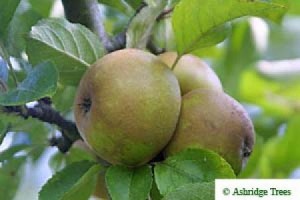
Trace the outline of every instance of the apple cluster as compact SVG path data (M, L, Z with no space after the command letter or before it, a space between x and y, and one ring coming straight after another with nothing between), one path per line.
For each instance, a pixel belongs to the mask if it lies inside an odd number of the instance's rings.
M221 155L232 167L238 174L251 153L254 141L254 131L252 123L244 108L235 100L224 92L219 78L211 68L198 57L191 55L183 55L175 66L174 70L170 70L178 55L174 52L169 52L156 56L144 51L135 49L124 49L105 55L89 68L82 78L79 86L74 105L74 109L76 124L83 139L98 156L112 164L120 164L132 167L138 166L148 162L161 152L166 157L188 148L202 148L214 151Z

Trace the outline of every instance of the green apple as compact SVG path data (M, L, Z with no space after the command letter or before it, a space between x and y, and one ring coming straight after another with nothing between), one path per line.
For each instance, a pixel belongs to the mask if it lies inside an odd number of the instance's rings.
M183 96L182 103L181 113L175 133L165 151L165 155L171 155L188 148L199 148L208 149L216 152L222 156L233 168L236 174L238 174L252 152L255 136L253 125L247 113L244 109L241 104L228 95L221 91L200 89L196 89Z
M222 91L222 85L218 77L208 64L207 64L198 57L190 54L187 54L182 56L174 68L174 72L179 82L182 94L183 95L195 89L201 88L204 89L211 89L215 90ZM173 52L167 52L160 55L159 54L159 58L171 68L177 57L177 53Z
M180 112L181 102L180 87L175 75L158 57L144 51L135 49L124 49L106 55L97 61L91 68L87 70L80 83L75 100L74 106L75 122L82 137L86 142L96 153L101 158L113 164L120 164L128 166L137 166L146 163L161 151L167 144L174 133Z

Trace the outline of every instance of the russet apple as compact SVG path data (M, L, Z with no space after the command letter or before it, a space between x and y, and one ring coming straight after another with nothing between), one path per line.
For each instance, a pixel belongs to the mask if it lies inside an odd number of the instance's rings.
M238 174L252 152L255 136L253 125L247 113L242 106L238 102L228 95L221 91L212 90L196 89L183 96L181 113L175 133L172 139L165 150L165 154L168 156L188 148L199 148L208 149L216 152L222 156L233 168L236 174Z
M222 85L218 77L211 67L198 57L190 54L186 54L181 57L176 65L174 69L174 73L178 79L180 86L182 94L183 95L195 89L208 89L222 91ZM173 52L167 52L160 55L159 54L159 58L171 68L177 57L177 53Z
M128 166L136 166L141 165L149 161L163 149L169 141L173 134L179 117L181 102L180 87L175 75L158 57L144 51L135 49L124 49L106 55L97 61L84 75L80 82L74 105L74 111L76 124L81 135L85 141L96 153L101 158L113 164L120 164Z

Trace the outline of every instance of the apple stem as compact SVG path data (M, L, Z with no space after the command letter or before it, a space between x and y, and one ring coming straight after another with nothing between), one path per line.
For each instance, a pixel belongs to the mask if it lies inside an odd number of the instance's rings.
M174 70L177 64L181 57L181 55L178 55L175 60L171 68L171 70L175 71Z

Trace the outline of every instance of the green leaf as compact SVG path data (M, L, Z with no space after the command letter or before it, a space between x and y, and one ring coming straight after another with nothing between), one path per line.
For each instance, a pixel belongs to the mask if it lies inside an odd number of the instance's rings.
M144 7L132 20L127 30L126 35L126 47L129 48L134 48L145 49L150 36L151 36L157 18L163 10L166 5L167 1L163 0L157 0L155 6L151 6L149 5Z
M255 46L250 26L248 22L240 22L233 25L232 33L229 38L225 45L226 50L226 54L221 66L217 68L219 74L223 84L224 90L230 95L234 97L238 97L238 92L241 74L249 65L251 63L255 61L258 57ZM236 59L238 58L244 58L242 59Z
M8 0L10 1L1 0L0 3L0 38L2 37L2 36L5 32L8 26L8 25L12 18L18 5L20 2L20 0Z
M34 163L37 164L43 156L45 152L46 149L47 151L47 147L50 147L46 145L48 144L34 145L33 144L35 143L31 143L31 146L35 148L30 149L30 150L27 155L31 158Z
M132 8L136 10L141 4L143 1L141 0L125 0Z
M70 23L64 19L47 19L39 21L38 24L32 27L27 43L27 47L26 51L30 62L34 65L43 61L49 60L55 63L60 74L60 81L66 84L70 84L77 85L81 77L87 68L99 58L103 56L105 53L104 47L95 34L83 26L78 24L74 24Z
M128 168L121 166L111 166L106 173L106 182L109 193L113 200L130 200L147 199L151 189L152 183L152 177L151 168L148 166L144 166L137 168Z
M230 165L221 157L217 154L211 151L198 149L188 149L168 158L163 162L156 165L154 169L156 183L161 194L165 195L179 187L189 183L205 182L209 182L214 180L217 178L235 178L235 175Z
M134 11L131 6L127 4L124 0L113 0L115 1L107 0L97 0L101 3L109 6L116 9L121 12L129 16L133 14L134 12Z
M35 148L29 150L31 151L29 152L32 157L37 158L37 152L40 151L47 146L49 138L49 125L44 123L36 119L30 118L26 119L26 120L17 115L11 114L0 113L0 120L4 125L5 129L2 130L4 133L9 131L10 132L15 132L12 137L16 136L18 132L22 133L28 137L26 142L22 143L25 144L34 144L34 145L30 147L34 147ZM53 130L51 130L52 134Z
M49 125L44 123L40 123L42 122L36 119L30 118L29 118L25 120L19 116L17 115L1 113L0 111L0 120L4 125L6 128L5 132L7 129L12 132L22 132L28 134L29 138L31 144L35 144L34 146L36 147L40 145L45 147L49 138L48 133L49 135Z
M67 165L69 165L75 162L77 162L85 160L94 161L96 162L97 161L95 157L89 152L79 147L74 147L74 144L76 145L76 143L73 144L73 145L71 149L65 154L60 153L62 152L57 152L57 153L52 155L49 161L49 164L52 170L54 171L58 171L60 170Z
M69 191L65 193L62 199L63 200L77 200L88 199L88 198L92 193L96 185L98 174L101 169L101 166L99 165L95 165L89 169L81 178Z
M254 125L256 133L256 135L262 136L261 137L265 140L267 140L277 135L278 129L286 120L279 117L272 117L265 114L259 114L258 116L252 117L252 121ZM258 144L258 138L256 136L256 144L254 145ZM253 155L252 153L250 158L250 160Z
M188 200L214 200L215 198L214 182L209 182L205 183L201 183L187 184L167 194L163 199L164 200L183 200L181 199Z
M159 20L156 24L154 28L153 33L151 40L155 46L162 49L166 49L166 51L176 51L176 45L174 33L172 27L172 25L171 18L167 18L163 20Z
M237 18L250 15L267 18L276 22L280 21L282 17L287 10L287 5L286 0L267 1L263 0L256 0L252 1L246 0L230 0L226 1L220 0L181 0L181 2L177 4L172 17L172 21L176 39L177 46L177 50L180 55L191 52L197 49L218 43L225 36L228 29L223 27L223 24Z
M150 192L151 200L161 200L163 197L160 193L158 189L155 181L153 181L151 190Z
M88 150L81 147L75 147L73 146L69 151L67 155L66 156L66 160L67 164L69 164L73 162L77 162L83 160L95 161L96 162L97 160L94 154L93 155L91 149L89 152Z
M19 186L20 180L21 179L20 172L23 171L19 169L23 166L24 162L26 161L26 157L20 157L9 160L9 162L1 163L0 178L0 186L1 184L0 191L0 199L6 200L10 200L14 199L14 197Z
M289 0L290 4L291 4L290 7L289 13L294 14L295 14L299 15L300 13L300 1L296 0Z
M60 85L57 90L55 94L52 98L53 106L54 104L55 108L61 112L66 113L70 112L72 108L74 99L76 94L77 88L72 86L62 86Z
M37 66L31 71L23 82L19 84L19 86L15 89L2 94L0 97L0 105L7 106L20 105L37 100L46 96L51 97L55 93L57 85L58 77L57 72L53 64L49 62L45 62Z
M41 19L41 16L34 11L32 9L28 3L27 1L21 1L8 27L8 32L6 40L7 51L13 56L17 57L21 57L21 54L25 48L26 43L25 39L29 32L32 26L37 23L37 21Z
M229 23L225 23L212 29L205 34L197 40L197 44L199 44L201 45L197 47L200 48L209 47L221 42L226 39L226 38L229 34L231 31L231 26ZM196 50L198 49L193 49Z
M50 157L50 158L48 162L49 164L49 166L53 172L57 172L63 169L66 165L66 163L65 154L60 153L62 152L58 152L54 154Z
M31 5L33 10L39 14L44 17L48 17L52 8L53 4L54 4L55 0L43 0L43 2L42 4L40 0L29 0L29 1Z
M13 146L4 151L0 153L0 162L2 162L10 159L13 158L14 155L19 152L23 150L25 150L31 147L28 145L15 145L17 146Z
M101 166L93 162L85 161L74 163L68 166L61 171L55 174L42 188L39 194L39 200L77 200L88 199L92 192L95 186L96 182L97 175L101 169Z

